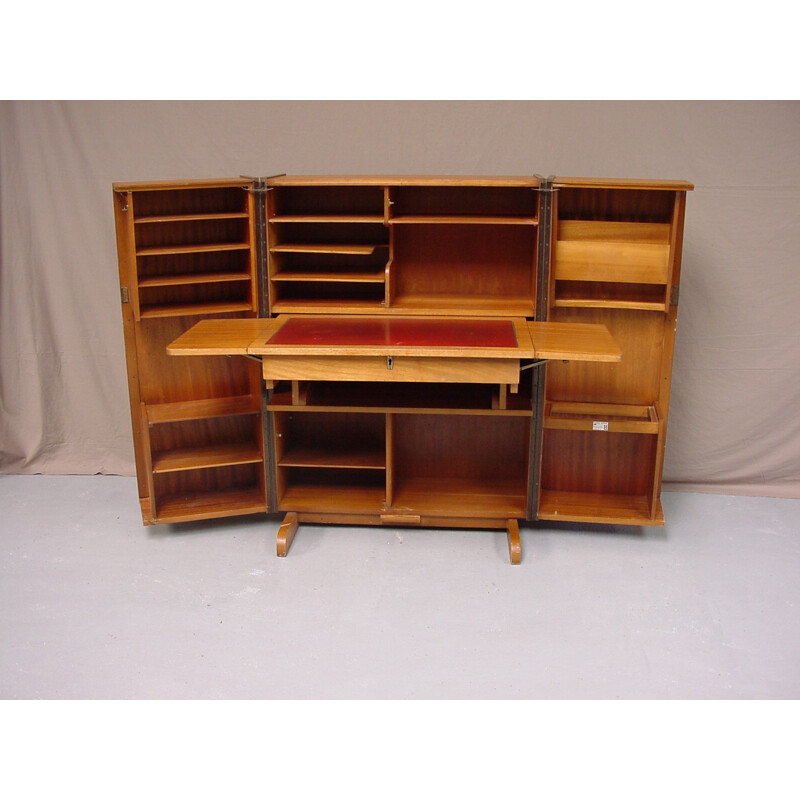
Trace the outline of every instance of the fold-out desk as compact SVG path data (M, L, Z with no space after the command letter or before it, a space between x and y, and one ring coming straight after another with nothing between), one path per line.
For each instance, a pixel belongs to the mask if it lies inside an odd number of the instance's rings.
M540 455L529 451L530 419L542 412L526 400L508 404L509 394L517 394L522 371L552 359L615 362L622 357L618 346L603 324L532 323L522 318L316 317L284 315L268 319L202 320L167 347L169 355L241 355L260 360L268 390L278 381L291 381L292 392L269 404L276 418L273 463L267 471L277 475L278 508L289 513L278 534L278 555L285 555L300 521L317 522L506 528L512 563L521 560L517 519L526 515L528 483L525 471ZM435 405L422 390L410 404L407 390L401 403L389 387L382 393L367 389L389 383L397 384L397 391L419 384L496 385L491 406L483 408ZM353 385L344 402L309 401L309 386ZM411 451L422 461L441 459L446 476L408 476ZM470 422L469 414L483 414L480 431ZM432 452L433 441L452 452ZM295 421L298 414L308 422L304 428ZM473 469L452 467L460 462ZM308 473L320 476L309 483ZM352 483L343 486L345 474Z

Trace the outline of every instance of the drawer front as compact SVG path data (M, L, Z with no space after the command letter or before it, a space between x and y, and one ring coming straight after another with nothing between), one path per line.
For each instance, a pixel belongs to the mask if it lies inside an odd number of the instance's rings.
M271 356L265 355L262 359L264 380L314 380L424 382L492 383L519 384L519 359L463 358L356 356Z

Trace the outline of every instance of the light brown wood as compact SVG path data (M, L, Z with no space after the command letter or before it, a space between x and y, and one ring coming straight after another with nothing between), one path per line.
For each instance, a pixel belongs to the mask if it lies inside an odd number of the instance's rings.
M280 324L273 318L261 319L253 318L248 319L202 320L168 345L167 349L168 355L245 355L250 352L249 348L254 341L262 342L267 340Z
M557 242L555 250L555 280L596 281L655 284L664 284L668 283L669 244L610 241L573 240Z
M487 187L500 186L539 187L539 180L534 177L504 176L477 176L385 175L286 175L268 179L267 184L274 187L287 186L348 186L352 185L365 186L462 186Z
M293 356L268 354L262 357L263 378L270 380L303 380L316 381L334 379L342 381L427 382L488 383L514 383L519 381L519 360L494 358L418 357L413 355L393 357L390 369L386 356L326 355Z
M574 186L604 189L657 190L672 191L689 191L695 189L692 183L685 181L638 179L596 178L574 177L566 177L556 176L552 186L557 189Z
M278 557L285 557L288 553L298 528L298 515L293 512L288 512L278 531L276 549Z
M591 323L530 322L528 327L534 348L534 358L583 362L619 362L622 357L620 348L605 326Z
M516 519L509 519L507 523L507 534L510 560L512 564L516 565L521 563L521 541L518 523Z
M551 195L540 194L536 176L274 176L262 195L249 179L115 184L120 279L130 299L123 306L143 522L170 522L267 511L267 498L286 514L276 549L285 556L300 522L487 528L506 531L511 563L521 563L520 518L616 524L663 524L660 495L675 325L674 286L679 280L686 182L559 178ZM498 347L368 344L282 344L270 339L297 314L401 319L442 320L453 326L459 318L504 319L512 324L515 343ZM272 394L262 426L261 379ZM255 269L259 251L268 259L261 286ZM272 437L266 464L262 439L264 425ZM543 244L551 242L551 263L539 262ZM537 382L545 383L545 407L538 408Z

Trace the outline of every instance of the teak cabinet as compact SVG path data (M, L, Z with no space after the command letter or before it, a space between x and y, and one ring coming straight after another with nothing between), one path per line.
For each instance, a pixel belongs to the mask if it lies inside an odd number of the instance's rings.
M539 519L638 525L663 525L660 495L677 305L687 182L569 178L398 176L281 176L268 178L113 184L121 290L139 496L145 525L274 511L286 513L278 534L278 554L285 555L300 522L498 528L507 530L512 563L520 560L518 521Z

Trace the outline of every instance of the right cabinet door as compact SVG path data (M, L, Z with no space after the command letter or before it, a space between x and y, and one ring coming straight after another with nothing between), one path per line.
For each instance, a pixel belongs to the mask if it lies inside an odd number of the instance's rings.
M685 192L693 187L685 182L638 182L558 178L554 181L552 247L548 292L548 321L604 324L623 353L620 362L551 361L546 369L538 517L542 519L641 525L664 525L664 516L660 500L661 478L668 412L684 214Z

